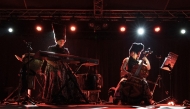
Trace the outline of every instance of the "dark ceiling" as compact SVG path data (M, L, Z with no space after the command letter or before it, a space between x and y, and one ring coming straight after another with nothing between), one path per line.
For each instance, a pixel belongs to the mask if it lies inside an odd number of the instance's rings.
M172 21L178 19L183 19L190 20L190 1L188 0L1 0L0 7L0 20L5 20L11 17L12 18L16 18L19 20L34 20L40 17L41 18L45 20L49 20L53 18L63 20L70 20L71 16L79 20L100 19L105 19L111 21L116 21L119 19L123 18L127 21L133 21L137 18L145 18L150 21L155 19L157 18L162 20L163 21Z

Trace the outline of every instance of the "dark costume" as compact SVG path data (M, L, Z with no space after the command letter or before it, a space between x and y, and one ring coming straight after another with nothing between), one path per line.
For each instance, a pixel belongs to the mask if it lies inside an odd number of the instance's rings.
M56 66L54 66L50 64L47 63L45 74L46 74L46 82L44 92L44 96L48 103L63 104L77 103L81 102L81 96L78 90L75 86L75 84L73 81L77 81L76 80L76 79L72 72L68 67L67 63L66 63L58 58L51 58L53 59L48 59L56 63ZM61 48L58 47L58 45L53 45L48 48L48 52L49 51L57 53L67 54L69 53L68 49L63 47ZM68 79L74 80L72 81L68 81L70 80ZM70 75L67 74L70 73Z
M120 80L120 81L115 89L114 98L114 103L117 104L120 100L121 104L136 105L148 105L152 103L152 96L148 85L145 79L137 79L132 76L133 77L125 76ZM129 57L128 64L128 72L131 72L134 66L138 64L139 62L131 57ZM141 49L136 51L134 48L129 49L135 51L138 53Z
M46 78L46 82L45 84L43 97L45 98L47 103L63 104L72 104L81 103L81 93L80 95L77 85L78 87L78 84L76 78L71 69L66 61L65 61L67 57L59 57L54 56L56 57L48 57L48 60L44 63L42 68L44 68L45 65L46 67L45 72ZM66 31L65 27L62 26L64 25L53 24L52 26L54 33L54 37L56 42L60 40L65 40L66 42ZM64 46L60 48L59 45L53 45L48 47L48 51L57 53L62 54L69 54L69 53L68 49L64 47ZM51 63L53 62L54 64Z

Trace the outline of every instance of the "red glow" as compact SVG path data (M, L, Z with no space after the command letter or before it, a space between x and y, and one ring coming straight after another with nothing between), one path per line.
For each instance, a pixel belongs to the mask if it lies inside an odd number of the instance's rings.
M36 30L38 31L42 31L42 27L40 26L36 26Z
M170 105L174 106L175 105L174 101L170 101L169 100L168 105Z
M75 26L71 26L70 29L72 31L76 31L76 27Z
M161 30L159 26L155 27L154 30L155 32L159 32Z
M127 29L123 26L121 26L120 29L121 32L125 32L126 30Z

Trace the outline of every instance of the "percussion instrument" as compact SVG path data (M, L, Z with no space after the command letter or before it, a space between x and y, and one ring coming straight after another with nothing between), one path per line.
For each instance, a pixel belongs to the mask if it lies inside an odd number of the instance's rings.
M38 59L34 59L34 55L36 55L34 53L30 53L30 58L28 54L29 53L25 53L22 57L22 61L24 65L25 64L27 67L28 68L29 66L29 71L32 73L40 73L41 71L41 67L43 63L43 61Z

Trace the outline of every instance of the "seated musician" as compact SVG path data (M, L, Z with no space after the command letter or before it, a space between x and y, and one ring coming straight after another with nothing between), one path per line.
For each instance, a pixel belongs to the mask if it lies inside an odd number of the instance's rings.
M129 57L124 58L124 59L121 66L121 71L120 76L121 74L121 79L116 88L115 89L114 98L114 102L115 104L122 103L120 104L137 105L146 105L153 104L152 95L150 91L149 87L145 79L141 78L139 80L139 76L137 75L133 75L135 74L131 72L138 69L135 68L136 64L138 66L141 62L142 60L147 63L145 64L144 62L143 65L147 71L151 69L151 67L149 61L146 57L143 57L140 61L139 58L144 48L144 45L141 43L133 43L129 50ZM138 78L135 78L136 77Z
M68 71L72 72L71 71L67 63L58 58L48 57L49 58L45 58L44 64L42 66L42 72L44 72L46 76L45 84L44 89L43 97L46 101L47 104L67 104L76 103L80 102L80 97L78 91L78 89L76 89L74 84L72 81L68 81L71 77L72 79L76 78L74 76L72 77L67 75ZM48 51L57 53L62 54L69 54L68 48L65 48L64 43L65 45L66 39L66 30L64 26L62 25L56 24L52 24L52 28L53 28L55 43L57 44L48 47Z

